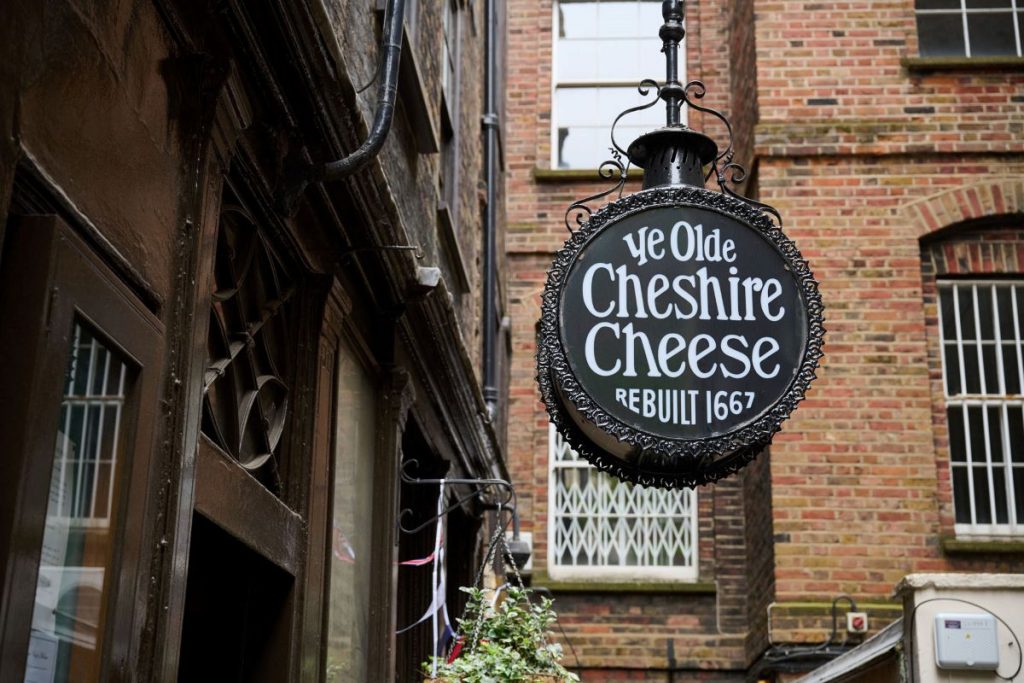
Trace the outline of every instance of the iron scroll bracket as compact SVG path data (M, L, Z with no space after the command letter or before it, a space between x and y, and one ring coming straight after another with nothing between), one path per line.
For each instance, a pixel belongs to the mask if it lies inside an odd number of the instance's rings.
M415 534L431 525L454 510L473 500L479 501L485 509L497 509L500 517L502 511L507 510L511 513L515 534L518 535L518 519L516 490L508 480L493 478L420 478L412 476L411 472L419 468L419 462L415 459L408 459L402 466L400 477L403 483L412 485L447 486L467 486L471 488L469 492L459 496L452 502L446 504L441 512L433 515L414 527L406 527L405 519L415 513L409 508L402 509L399 515L398 527L401 532L408 534Z
M740 200L771 217L780 229L784 226L779 210L770 205L750 198L740 193L735 187L747 179L748 173L746 168L735 160L734 134L731 122L721 111L700 103L707 93L706 85L701 80L691 80L681 88L681 105L685 105L687 109L709 115L722 123L726 130L725 146L707 167L704 178L705 182L714 181L720 192ZM638 83L637 90L642 97L654 96L650 101L624 110L615 117L610 130L610 158L601 163L596 174L602 180L616 180L610 188L573 202L568 207L565 214L565 225L570 234L584 224L596 210L593 203L615 193L621 198L632 162L628 154L617 141L615 135L616 127L622 119L632 114L651 108L668 95L666 89L653 79L647 78ZM671 128L688 129L684 124L677 123L667 126Z

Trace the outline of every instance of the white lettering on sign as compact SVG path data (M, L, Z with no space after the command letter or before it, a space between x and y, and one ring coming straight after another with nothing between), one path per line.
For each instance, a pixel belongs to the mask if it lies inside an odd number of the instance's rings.
M597 262L588 267L583 278L582 291L584 305L591 314L599 318L611 317L644 319L650 316L663 319L673 316L677 320L693 319L727 321L752 321L763 320L777 322L785 316L786 307L774 302L782 295L782 283L776 278L740 277L728 277L724 285L718 276L710 275L706 267L698 269L695 275L678 275L670 281L664 274L656 274L645 284L638 275L630 272L624 264L615 268L608 262ZM603 281L614 283L615 296L601 301L595 300L595 284ZM729 267L729 273L734 276L738 274L737 267Z
M757 381L779 378L785 359L779 339L784 337L782 322L790 312L783 282L755 262L755 274L740 271L752 261L741 261L736 242L716 227L679 220L670 225L642 225L621 236L625 264L607 254L585 265L579 284L583 307L592 317L581 330L586 367L600 378L623 378L627 385L613 385L615 402L637 416L667 425L692 425L731 421L764 409L755 405ZM643 387L643 378L658 380L655 387ZM683 273L671 263L690 264ZM633 377L641 386L627 386Z

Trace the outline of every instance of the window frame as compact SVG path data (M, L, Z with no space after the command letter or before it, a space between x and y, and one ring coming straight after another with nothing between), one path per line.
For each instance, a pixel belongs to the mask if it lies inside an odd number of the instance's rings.
M1022 45L1023 40L1021 24L1024 19L1024 2L1020 0L1010 0L1009 8L967 8L967 0L960 0L960 7L955 9L921 9L917 7L915 2L914 12L918 43L918 54L925 58L961 58L966 59L1012 57L1023 57ZM1013 22L1016 53L1004 53L992 55L972 55L971 44L971 35L968 22L969 16L982 14L1008 14ZM963 44L963 54L955 55L925 55L921 48L921 35L918 21L921 16L959 16L961 20Z
M986 385L985 373L981 370L978 382L980 394L967 392L966 369L964 358L964 342L959 300L955 293L959 287L970 286L974 305L975 340L967 342L977 344L978 363L973 366L980 371L983 362L978 301L979 289L1000 286L1016 286L1024 297L1024 278L980 277L937 277L935 284L943 403L946 409L946 419L951 502L953 508L954 532L957 538L984 537L1019 537L1024 534L1024 520L1016 519L1016 501L1024 492L1015 490L1012 473L1015 466L1024 469L1024 463L1015 465L1010 448L1008 409L1017 408L1024 411L1024 331L1021 324L1021 310L1014 318L1018 379L1021 394L1009 394L1002 391L1006 387L1002 345L998 319L993 322L995 354L1000 391L993 394ZM990 491L995 487L988 408L997 407L1001 412L1000 449L1002 453L1008 522L1004 524L997 523L957 522L955 469L965 467L971 475L967 477L969 507L969 516L973 519L977 516L973 471L977 464L971 447L970 424L967 412L972 407L981 407L985 445L985 470ZM963 430L965 449L962 462L953 457L953 443L948 415L956 406L963 409ZM954 289L953 303L956 320L953 325L957 335L953 340L946 340L942 303L943 289ZM946 346L955 345L960 373L959 393L951 396L949 392L949 369L946 362ZM992 519L996 519L996 502L990 493L989 506ZM1017 308L1017 297L1011 297L1012 305ZM995 303L991 314L998 315Z
M0 537L0 548L9 551L0 572L4 589L0 619L0 680L23 680L28 650L35 591L24 588L37 585L55 439L62 400L71 332L77 319L84 323L134 366L135 377L125 403L123 465L116 502L119 517L113 540L111 574L104 586L104 618L99 680L118 679L135 670L147 597L147 563L152 543L147 542L150 472L160 416L164 330L160 321L69 226L55 215L16 217L6 230L3 269L9 269L0 285L0 310L9 326L0 337L0 351L10 359L12 350L21 349L20 364L0 360L0 366L15 386L29 387L22 409L0 418L0 430L11 436L11 451L1 469ZM35 305L40 295L47 300L44 306Z
M560 170L597 170L600 164L590 167L568 165L563 167L559 162L558 93L560 88L592 88L601 89L624 88L636 88L644 78L656 77L661 81L662 67L655 69L655 73L639 76L635 81L620 80L570 81L560 82L558 76L559 34L559 10L561 4L559 0L553 0L551 22L551 70L550 97L551 111L549 127L550 168ZM685 84L687 70L686 43L682 43L679 49L679 80ZM687 109L684 105L680 110L681 122L685 124L687 120ZM614 118L621 112L613 112L607 122L607 128L610 133ZM596 40L616 40L605 38L596 38ZM625 40L636 38L620 37ZM607 146L611 146L610 138ZM609 151L608 158L612 157Z
M692 561L690 565L679 566L639 565L592 565L588 566L559 564L555 554L558 519L556 470L570 468L556 463L556 453L559 436L553 424L548 424L548 466L547 551L546 557L547 573L552 580L613 581L687 582L694 583L699 582L700 558L700 544L698 498L696 489L667 490L651 488L645 489L650 497L675 495L689 496L690 554ZM583 460L579 466L570 466L589 470L592 476L611 477ZM619 485L634 487L636 485L623 483Z

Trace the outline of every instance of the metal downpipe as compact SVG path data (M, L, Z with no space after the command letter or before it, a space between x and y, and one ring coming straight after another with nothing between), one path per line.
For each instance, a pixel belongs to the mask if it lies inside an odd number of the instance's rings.
M495 341L497 329L496 312L496 280L497 276L496 233L496 177L498 118L495 103L496 79L495 0L486 0L485 19L486 30L485 83L485 109L482 123L485 137L484 154L486 197L486 207L484 221L484 259L482 316L483 354L483 387L482 391L490 418L495 419L498 397Z
M387 13L382 42L382 54L381 81L378 93L378 107L368 137L358 149L347 157L315 167L312 180L316 182L340 180L356 172L377 155L385 142L393 120L397 93L398 73L400 64L405 0L388 0Z

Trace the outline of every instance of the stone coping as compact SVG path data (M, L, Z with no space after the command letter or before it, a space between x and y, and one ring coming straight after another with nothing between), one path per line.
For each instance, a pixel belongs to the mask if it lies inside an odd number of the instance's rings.
M910 574L903 578L895 587L894 595L899 596L910 592L928 588L942 590L1024 590L1024 574L982 573L967 573L952 572L948 573L922 573Z

